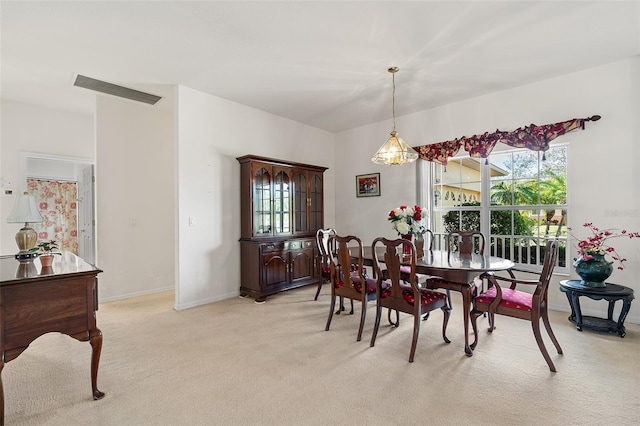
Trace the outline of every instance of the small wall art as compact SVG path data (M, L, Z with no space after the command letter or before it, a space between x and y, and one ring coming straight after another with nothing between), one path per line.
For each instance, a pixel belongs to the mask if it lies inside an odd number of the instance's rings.
M372 173L374 174L356 175L356 185L357 197L363 197L380 196L380 173Z

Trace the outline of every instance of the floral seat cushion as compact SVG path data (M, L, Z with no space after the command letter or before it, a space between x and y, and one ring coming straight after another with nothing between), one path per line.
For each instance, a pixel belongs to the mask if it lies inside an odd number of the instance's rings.
M426 306L438 301L446 299L446 294L426 289L420 289L420 302L422 306ZM413 289L410 285L401 285L402 291L402 295L405 300L408 304L413 305L415 300L415 297Z
M525 292L502 287L502 297L498 306L525 311L532 311L532 301L533 297L532 294ZM478 303L488 304L492 303L496 296L496 288L495 286L476 297L475 300Z

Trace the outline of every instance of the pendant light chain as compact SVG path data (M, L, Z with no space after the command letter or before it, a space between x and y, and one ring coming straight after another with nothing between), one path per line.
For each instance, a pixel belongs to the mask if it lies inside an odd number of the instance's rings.
M392 96L392 109L393 125L393 129L394 133L396 129L395 114L395 71L391 71L391 68L390 71L392 74L392 89L393 87Z

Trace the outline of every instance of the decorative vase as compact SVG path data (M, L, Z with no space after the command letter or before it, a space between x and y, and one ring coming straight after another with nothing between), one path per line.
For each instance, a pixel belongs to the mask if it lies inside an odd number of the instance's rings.
M51 267L52 263L53 263L54 255L49 254L45 254L40 256L39 257L42 267Z
M605 280L613 273L613 262L609 262L605 259L603 254L594 253L591 259L585 260L581 257L577 258L573 264L575 271L582 279L581 284L590 287L606 287Z
M409 244L403 244L403 256L408 257L406 256L411 256L411 248ZM413 235L411 234L404 234L406 235L402 235L401 238L410 242L413 240Z

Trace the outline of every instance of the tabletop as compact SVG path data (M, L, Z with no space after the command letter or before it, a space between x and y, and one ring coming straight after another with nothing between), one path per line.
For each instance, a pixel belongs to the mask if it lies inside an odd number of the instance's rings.
M471 257L467 256L462 257L457 253L450 253L445 250L434 250L430 251L425 251L424 256L416 259L416 267L425 267L435 270L439 269L444 270L457 270L473 272L486 272L506 270L514 267L514 263L510 260L498 257L490 256L484 256L477 254L472 254ZM363 247L363 258L369 260L373 259L372 254L371 247ZM384 258L384 248L380 246L377 257L381 260Z
M53 263L51 267L43 267L38 258L28 261L19 261L15 259L14 255L4 256L0 256L0 285L10 284L25 281L42 278L48 276L60 276L68 274L76 274L86 272L93 273L102 271L90 264L71 252L66 251L55 255Z

